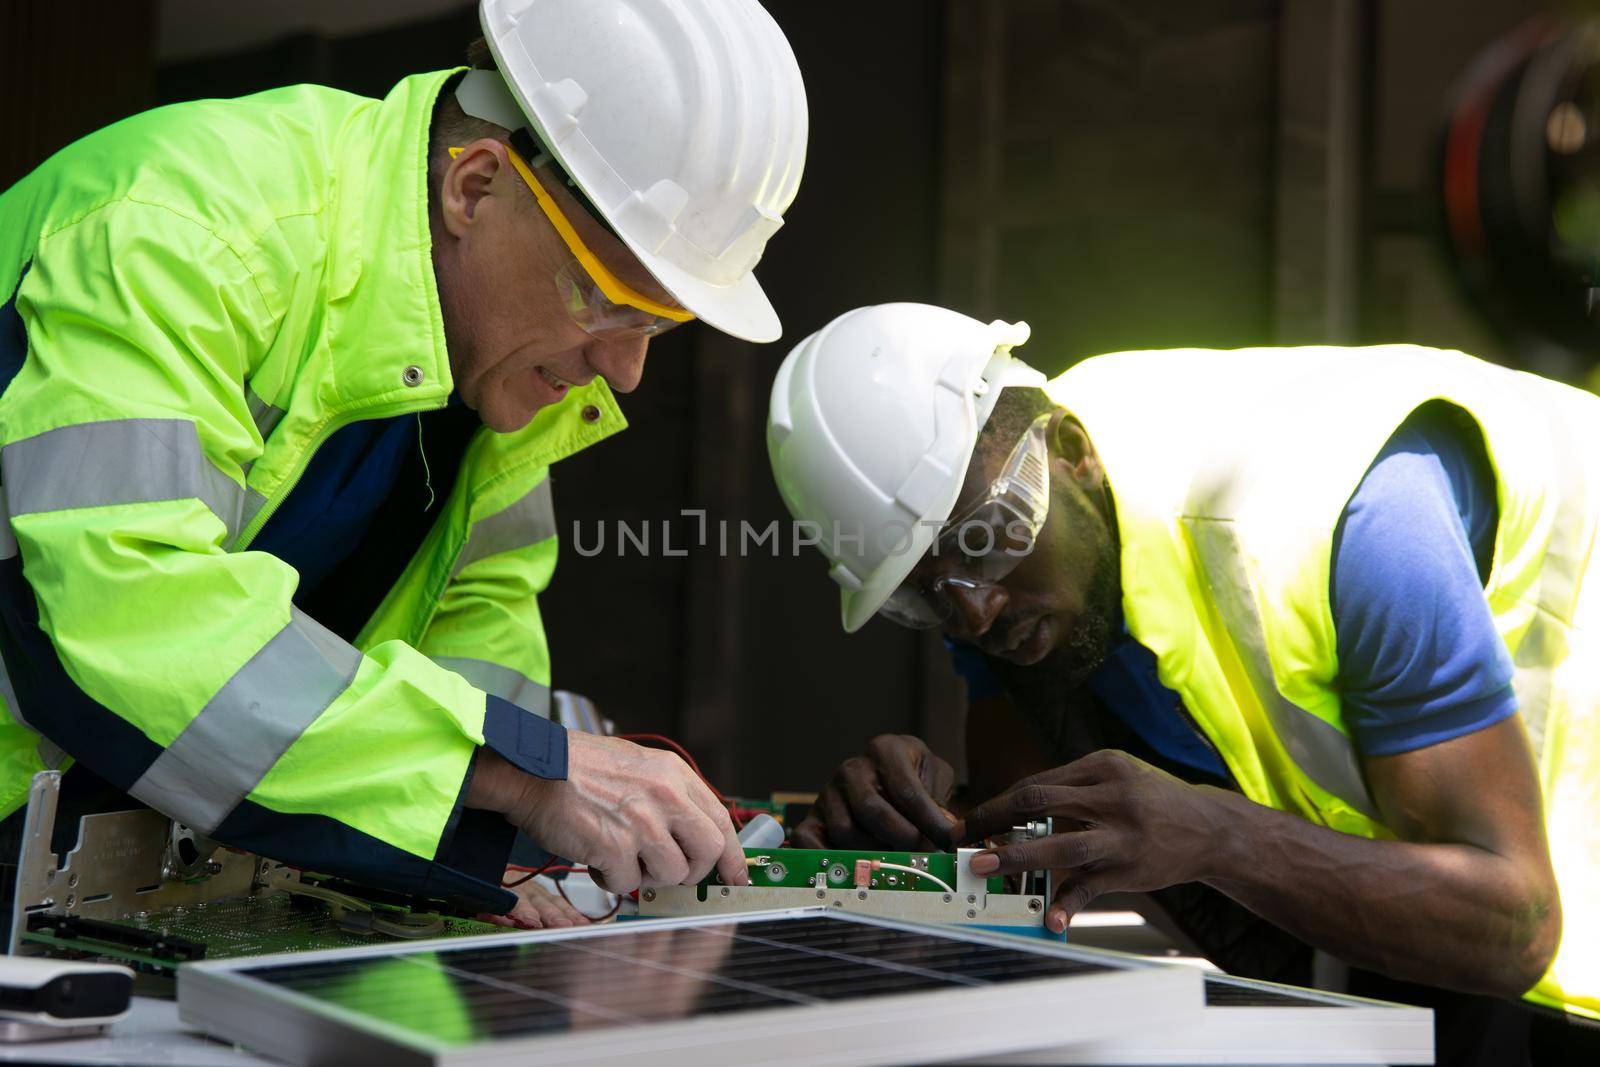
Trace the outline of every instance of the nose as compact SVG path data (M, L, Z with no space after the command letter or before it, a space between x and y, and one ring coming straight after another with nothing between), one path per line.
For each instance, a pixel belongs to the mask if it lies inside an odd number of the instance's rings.
M637 387L642 377L649 337L636 337L623 339L593 340L586 346L585 355L586 361L602 376L613 391L621 393L629 393Z
M942 594L951 604L951 615L945 629L954 636L975 641L989 631L1010 599L1001 586L984 584L971 588L949 584L942 587Z

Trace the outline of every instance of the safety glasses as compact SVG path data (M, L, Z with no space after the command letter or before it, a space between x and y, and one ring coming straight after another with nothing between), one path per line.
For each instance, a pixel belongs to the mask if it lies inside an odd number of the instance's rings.
M574 258L557 271L554 280L560 300L574 322L588 333L600 339L656 336L696 317L681 306L656 301L632 288L611 272L587 246L535 174L534 169L517 149L507 144L507 155L516 171L533 194L538 205ZM542 165L550 160L542 152L533 165ZM459 156L463 148L449 148L452 158Z
M923 629L938 627L950 619L954 610L949 589L976 590L1001 583L1032 551L1049 511L1048 430L1053 415L1045 414L1034 421L1011 451L999 475L979 500L944 524L925 558L879 609L880 615L902 626Z

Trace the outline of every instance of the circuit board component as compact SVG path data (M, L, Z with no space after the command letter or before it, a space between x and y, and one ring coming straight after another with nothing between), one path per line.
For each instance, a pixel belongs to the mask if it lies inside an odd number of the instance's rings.
M954 894L959 880L956 853L932 852L865 851L824 849L771 848L745 850L752 886L797 888L897 890ZM1004 893L1004 880L998 876L986 880L987 892ZM721 885L721 875L713 873L702 886Z

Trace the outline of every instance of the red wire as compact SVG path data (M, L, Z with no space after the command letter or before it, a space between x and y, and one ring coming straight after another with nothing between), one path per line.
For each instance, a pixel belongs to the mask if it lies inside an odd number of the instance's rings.
M562 881L557 880L555 884L558 891L564 901L581 915L593 922L603 921L616 914L620 909L622 898L621 894L615 894L616 901L611 910L601 916L592 916L577 907L566 893Z
M734 804L733 800L715 787L701 770L697 762L687 749L671 738L654 733L617 734L621 739L637 743L652 743L664 746L678 754L722 803L727 806L736 830L742 828L744 822Z
M551 856L540 868L531 869L515 865L515 869L529 872L522 877L513 881L502 881L502 888L516 888L534 879L540 874L545 872L556 866L557 857ZM508 865L508 869L512 869L513 865Z

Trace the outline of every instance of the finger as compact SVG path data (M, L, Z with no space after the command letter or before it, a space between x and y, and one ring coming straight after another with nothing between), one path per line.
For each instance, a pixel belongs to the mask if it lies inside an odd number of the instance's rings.
M698 811L674 824L673 833L687 861L688 869L682 884L696 884L705 878L720 860L726 841L726 835L714 820ZM727 823L726 831L732 833L731 823Z
M1097 897L1111 888L1103 877L1091 876L1070 877L1057 887L1050 906L1046 913L1045 924L1052 932L1061 933L1065 931L1075 915L1079 913Z
M589 919L562 897L555 894L542 893L533 902L546 928L560 928L589 924Z
M693 882L700 882L713 867L719 872L723 884L737 886L747 885L749 880L744 851L733 826L730 813L717 796L701 782L702 792L692 794L701 810L710 821L716 839L707 836L704 851L693 854L690 865L696 873ZM697 860L705 862L702 870Z
M960 839L967 841L981 840L1010 830L1014 826L1047 816L1062 816L1088 820L1097 813L1093 794L1082 787L1049 785L1038 781L1029 781L1016 785L1005 793L973 808L959 828Z
M921 768L907 748L896 746L882 751L877 771L885 793L895 809L919 831L918 837L924 835L944 849L950 848L953 824L942 808L940 801L949 791L936 798L922 778ZM932 759L936 783L941 777L953 779L953 772L942 760ZM913 848L917 839L913 838L906 847Z
M519 896L518 904L504 917L509 921L509 925L524 929L536 929L543 928L544 924L537 908L527 899Z
M808 814L793 830L790 835L792 845L796 848L821 850L827 847L827 842L822 821L814 814Z
M627 894L639 888L643 877L637 854L629 854L624 858L610 861L604 864L592 863L589 867L591 878L605 890L612 893Z
M828 846L836 848L871 848L872 842L869 836L858 830L850 814L848 805L839 789L830 784L819 798L816 807L820 808L827 830Z
M852 818L859 829L872 837L876 843L900 850L914 849L921 835L920 831L898 811L882 793L881 782L876 772L869 768L845 777L843 785Z
M980 876L1003 875L1037 870L1074 869L1089 867L1103 862L1108 858L1112 844L1111 834L1103 829L1062 833L982 852L972 858L971 865L973 873Z
M507 915L498 915L491 913L481 913L475 916L477 921L501 927L515 928L518 924Z
M641 886L679 885L684 883L689 871L689 862L674 835L663 827L650 826L641 844L639 853L642 870Z

